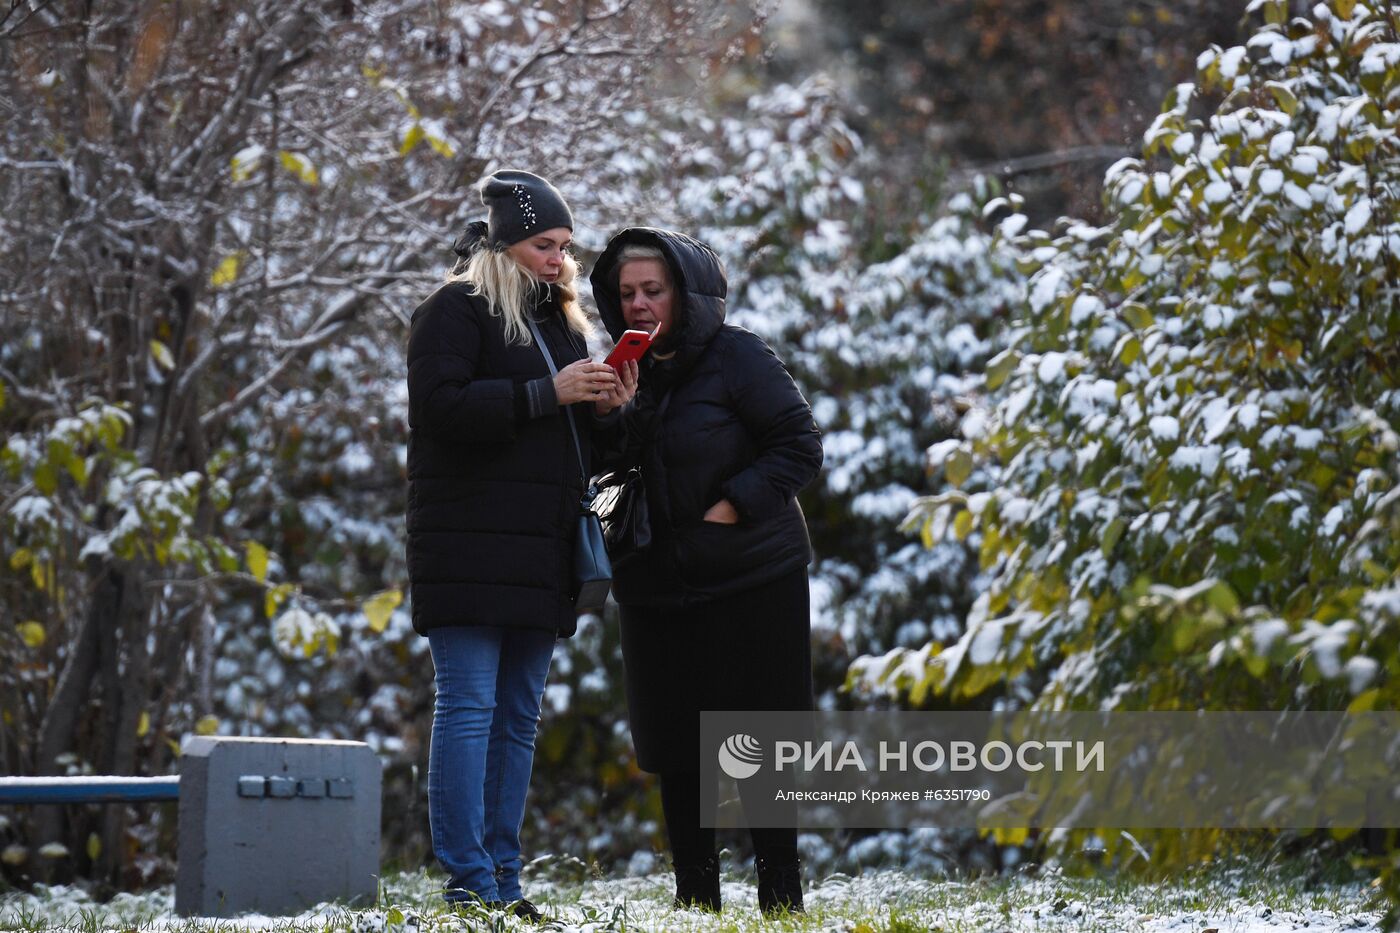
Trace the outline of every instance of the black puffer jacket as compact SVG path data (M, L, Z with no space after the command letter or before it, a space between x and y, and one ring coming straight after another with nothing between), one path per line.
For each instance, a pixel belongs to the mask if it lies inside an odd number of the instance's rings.
M665 254L677 292L677 325L669 344L676 356L664 362L645 356L638 396L624 415L619 445L608 458L612 467L641 463L655 539L650 551L614 566L614 596L620 603L664 607L690 606L738 593L778 578L811 562L811 547L796 494L816 477L822 462L820 436L809 407L777 356L756 334L724 322L726 278L718 258L708 247L682 234L651 228L629 228L614 236L590 276L603 321L615 340L626 328L615 278L617 254L628 243L656 246ZM702 521L710 506L727 497L741 516L736 526ZM656 412L669 391L659 422Z
M567 637L576 629L576 614L570 600L570 566L583 480L567 422L554 397L552 379L538 346L506 345L502 320L462 283L448 283L425 300L413 313L408 349L409 424L407 529L413 624L421 634L440 626L483 625L554 630ZM585 356L584 341L566 329L555 287L537 294L534 314L559 369ZM575 419L587 456L592 419L585 406L575 406Z

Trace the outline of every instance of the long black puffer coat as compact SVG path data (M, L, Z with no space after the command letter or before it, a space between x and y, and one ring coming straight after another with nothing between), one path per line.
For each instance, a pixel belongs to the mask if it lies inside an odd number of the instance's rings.
M690 607L757 587L808 565L812 555L804 517L795 497L818 474L822 461L821 439L809 406L778 358L758 335L724 322L727 283L721 264L711 249L683 234L639 226L614 235L590 276L603 321L615 340L626 328L615 276L618 253L629 243L659 247L666 257L676 291L675 325L667 347L677 351L669 361L644 356L639 393L623 417L620 445L609 457L611 466L641 464L654 535L650 550L614 566L614 597L625 606ZM735 506L740 520L735 526L702 521L709 507L726 498ZM670 397L657 420L658 407L669 391Z
M576 612L570 600L570 571L583 483L567 419L554 397L552 378L538 346L506 345L503 322L467 284L456 282L441 286L413 312L408 348L409 417L407 547L414 627L420 634L440 626L479 625L551 630L568 637L576 630ZM566 329L556 286L536 292L533 313L559 370L586 355L584 340ZM588 405L578 405L573 414L587 458L593 421Z

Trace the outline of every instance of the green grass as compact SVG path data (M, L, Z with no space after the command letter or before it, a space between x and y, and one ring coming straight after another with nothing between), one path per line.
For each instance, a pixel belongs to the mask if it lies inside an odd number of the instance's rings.
M1206 868L1169 882L1148 883L1120 877L1070 878L1049 870L1033 875L977 879L930 879L888 870L852 876L835 874L807 883L808 914L766 921L758 913L751 873L728 872L723 880L724 912L719 915L671 909L671 878L660 874L637 878L582 878L575 866L539 866L527 876L527 892L537 904L560 919L554 929L600 933L639 931L747 933L751 931L840 931L844 933L982 933L986 931L1185 931L1251 929L1257 925L1325 931L1377 929L1382 907L1368 884L1344 871L1325 879L1306 866L1238 862ZM384 879L379 907L360 911L329 904L292 918L249 918L241 920L184 920L172 915L173 895L169 887L138 895L125 894L98 906L70 887L0 895L0 930L149 931L311 933L457 933L533 929L512 918L480 912L449 913L438 896L440 877L413 871Z

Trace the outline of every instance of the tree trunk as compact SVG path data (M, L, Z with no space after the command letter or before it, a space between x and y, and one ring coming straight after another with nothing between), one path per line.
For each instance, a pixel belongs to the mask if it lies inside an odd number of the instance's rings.
M115 725L109 738L112 755L109 774L132 775L137 773L136 761L137 731L139 720L150 699L150 660L147 649L151 610L146 604L137 582L128 577L127 602L121 641L122 655L117 665L118 693L109 721ZM126 832L129 808L125 805L110 805L104 808L101 834L102 850L96 867L98 877L117 887L121 888L121 873L126 861Z
M97 669L99 650L99 632L115 628L122 598L123 575L110 565L101 569L89 603L89 608L69 652L42 721L34 759L34 771L40 775L58 775L63 771L54 759L67 752L75 751L77 726L82 713L87 709L93 677ZM32 842L40 845L64 839L65 813L63 807L35 807L32 819ZM48 876L52 868L46 867L40 872Z

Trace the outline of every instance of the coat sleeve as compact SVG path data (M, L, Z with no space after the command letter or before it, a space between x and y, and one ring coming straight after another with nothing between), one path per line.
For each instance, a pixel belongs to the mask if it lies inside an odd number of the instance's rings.
M631 428L635 419L631 417L634 403L630 402L602 417L593 414L592 445L592 464L594 475L632 466L639 459L640 445Z
M754 462L721 485L722 494L734 505L742 521L759 521L776 514L818 475L823 459L820 434L809 406L777 356L758 336L741 332L727 350L723 368L727 389L738 416L758 449Z
M408 381L410 424L416 430L444 440L461 442L502 443L514 440L519 424L531 417L539 417L554 407L552 382L541 380L518 384L508 378L476 378L483 345L483 316L467 297L446 287L435 292L413 313L408 346Z

